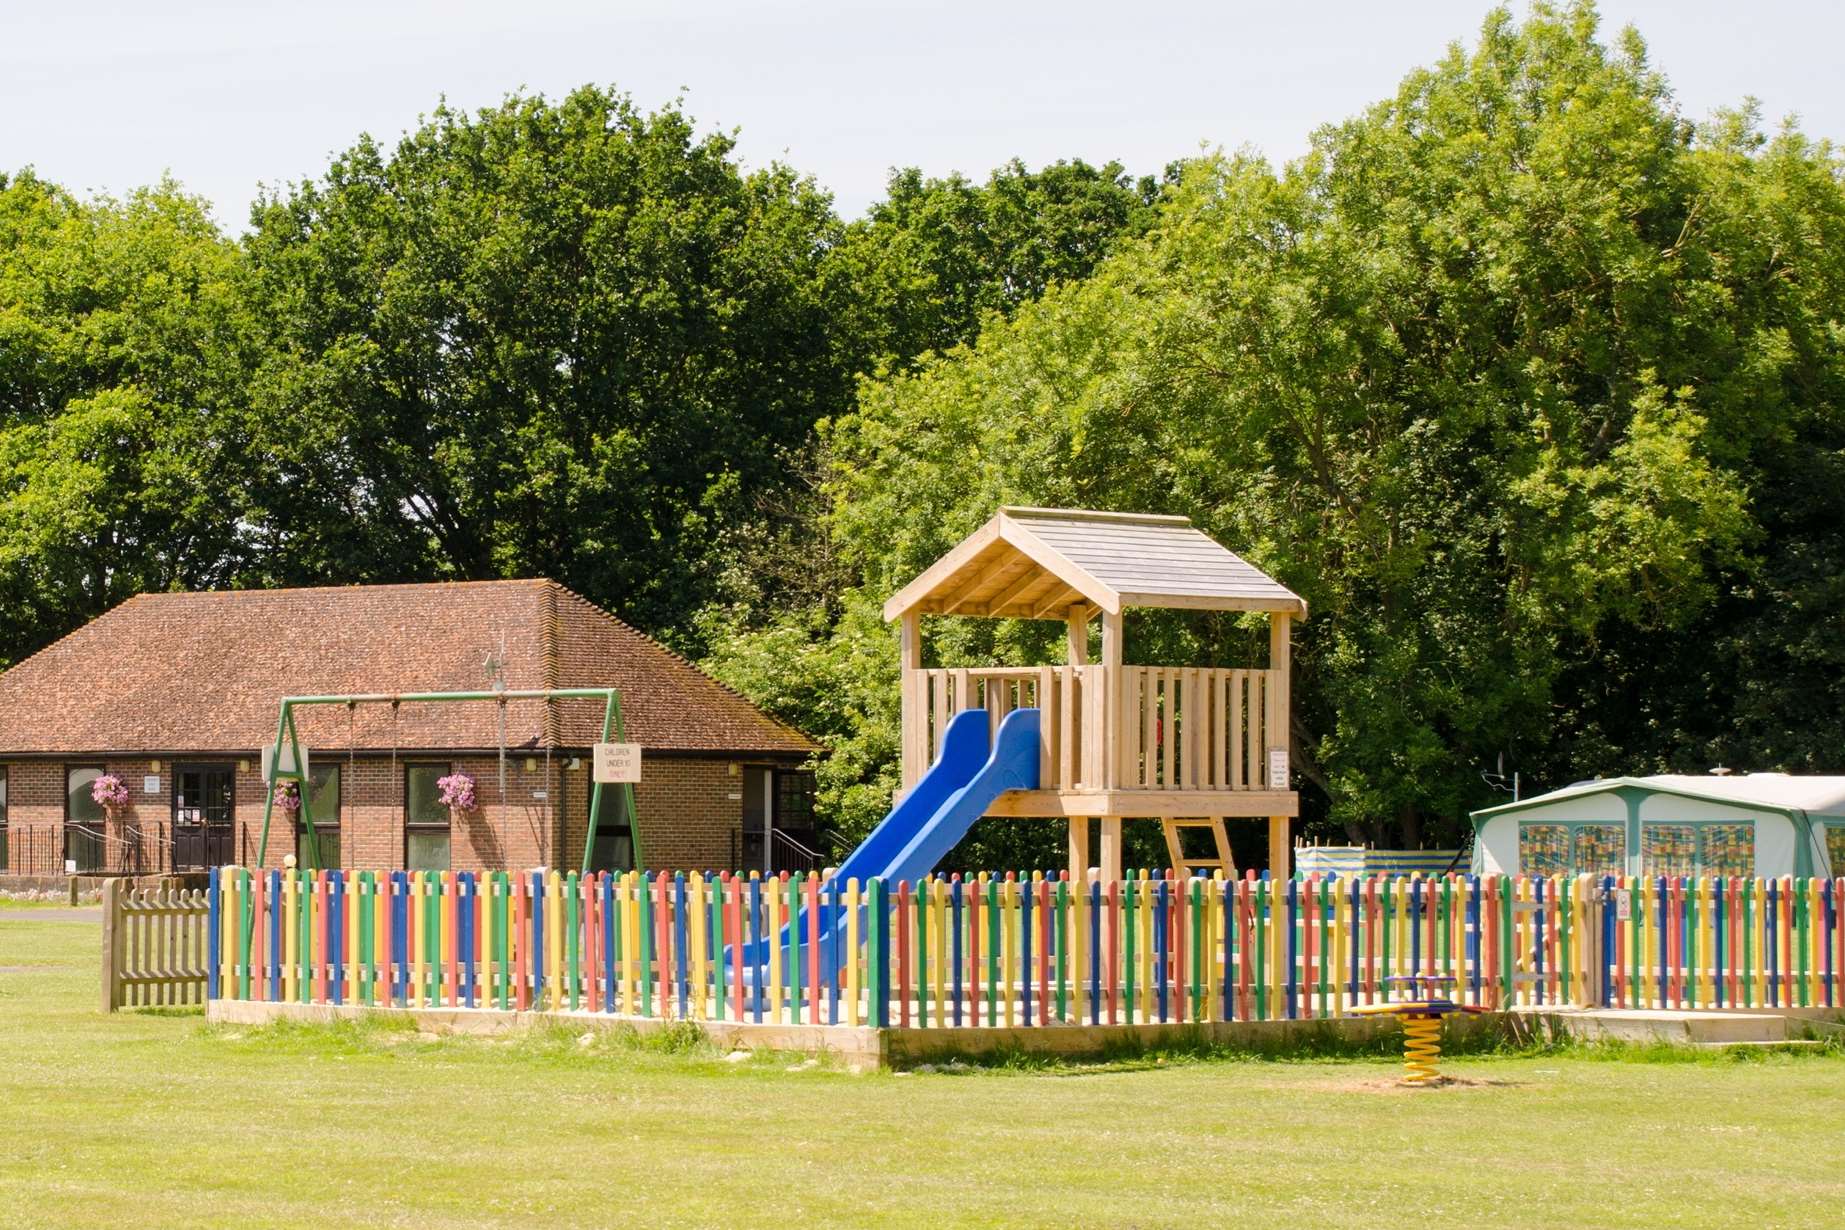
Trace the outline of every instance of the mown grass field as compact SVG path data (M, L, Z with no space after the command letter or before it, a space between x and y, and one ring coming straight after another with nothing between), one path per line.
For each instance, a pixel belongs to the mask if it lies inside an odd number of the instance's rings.
M1845 1057L1813 1054L1660 1061L1600 1052L1470 1057L1446 1065L1470 1083L1435 1091L1401 1091L1384 1060L1289 1062L1151 1059L1127 1065L856 1076L778 1056L734 1064L695 1045L678 1051L556 1033L515 1041L424 1040L399 1028L210 1029L197 1014L98 1013L98 925L0 911L0 1225L646 1225L1141 1226L1271 1223L1305 1226L1812 1226L1836 1224L1845 1194Z

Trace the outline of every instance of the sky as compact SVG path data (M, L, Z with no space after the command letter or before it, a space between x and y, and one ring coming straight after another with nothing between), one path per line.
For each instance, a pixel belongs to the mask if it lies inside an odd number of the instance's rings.
M1253 148L1279 163L1303 153L1315 126L1345 118L1390 93L1409 69L1435 61L1452 40L1473 41L1489 5L1481 0L1323 0L1319 3L1017 2L846 3L572 0L322 0L284 5L261 0L107 3L90 0L0 0L0 171L28 166L73 190L121 192L169 173L209 201L227 230L242 231L259 184L283 185L316 175L363 131L391 141L443 99L472 110L519 90L557 96L584 82L618 86L646 110L679 99L702 128L739 129L739 154L752 167L780 159L815 177L850 218L880 197L890 167L916 165L932 176L958 170L977 178L1014 155L1034 166L1072 156L1150 173L1203 147ZM1757 96L1770 122L1794 112L1811 135L1845 139L1845 76L1838 69L1845 5L1781 0L1602 0L1605 35L1636 24L1691 119Z

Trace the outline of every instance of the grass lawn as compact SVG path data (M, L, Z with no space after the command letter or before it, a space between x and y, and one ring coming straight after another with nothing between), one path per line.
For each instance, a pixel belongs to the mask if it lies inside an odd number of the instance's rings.
M778 1057L733 1064L712 1053L547 1035L516 1041L424 1040L394 1027L207 1028L199 1016L97 1012L99 926L0 912L0 1222L9 1225L689 1225L1208 1225L1283 1218L1292 1226L1814 1226L1835 1223L1845 1191L1845 1059L1831 1053L1657 1062L1584 1053L1451 1060L1447 1070L1474 1083L1430 1092L1394 1088L1395 1065L1379 1061L1178 1061L1130 1066L855 1076Z

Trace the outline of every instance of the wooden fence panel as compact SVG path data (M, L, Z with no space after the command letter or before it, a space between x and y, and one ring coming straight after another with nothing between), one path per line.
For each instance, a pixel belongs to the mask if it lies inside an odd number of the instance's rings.
M209 903L206 893L198 890L131 888L120 879L107 881L104 888L102 1007L106 1013L125 1007L204 1004L209 964L216 956L208 952Z

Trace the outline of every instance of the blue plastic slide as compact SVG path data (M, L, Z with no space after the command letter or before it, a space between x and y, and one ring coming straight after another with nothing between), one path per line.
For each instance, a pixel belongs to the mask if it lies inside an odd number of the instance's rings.
M838 869L830 883L841 888L855 878L862 886L873 877L890 882L919 879L932 871L1000 795L1009 790L1038 788L1040 764L1039 709L1019 709L1005 716L989 751L989 714L984 710L966 710L954 716L944 734L942 750L934 765ZM833 932L844 929L843 912L823 906L821 937L829 977L837 944ZM746 963L758 966L767 959L766 943L746 949ZM804 910L798 924L805 942L808 926ZM785 946L789 938L785 929L781 940Z

